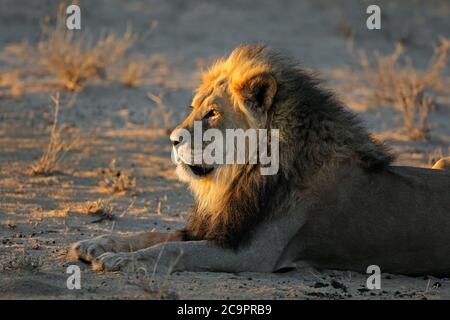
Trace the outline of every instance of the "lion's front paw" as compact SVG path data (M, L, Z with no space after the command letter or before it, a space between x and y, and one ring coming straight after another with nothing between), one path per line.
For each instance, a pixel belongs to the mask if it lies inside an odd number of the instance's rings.
M136 270L136 263L137 261L135 253L117 253L107 252L92 261L94 271L121 271L128 272Z
M78 259L90 262L101 255L106 252L116 252L116 242L112 236L105 235L93 239L80 241L74 244L71 249L70 254L70 258Z
M150 274L156 272L163 274L168 274L177 258L172 256L171 251L162 252L161 248L155 247L154 247L134 252L125 252L115 253L107 252L92 261L93 269L96 271L112 271L135 272L140 270L145 272L146 274Z

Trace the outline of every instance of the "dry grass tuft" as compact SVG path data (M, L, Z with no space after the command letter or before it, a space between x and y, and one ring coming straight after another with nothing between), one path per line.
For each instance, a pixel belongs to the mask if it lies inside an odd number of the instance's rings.
M101 174L103 175L103 179L100 183L100 186L106 189L112 193L122 193L130 190L133 194L136 190L136 178L129 174L123 171L116 168L116 161L115 159L111 161L109 168L101 170Z
M156 127L160 127L161 125L158 120L162 121L163 128L169 133L173 130L174 126L172 121L173 117L173 112L167 110L163 102L163 98L164 94L162 92L158 95L151 93L147 93L147 97L155 103L156 109L151 109L151 117L153 121L153 125Z
M55 173L55 172L67 153L72 147L74 144L74 142L70 143L70 144L62 140L61 135L61 131L58 127L58 120L60 105L60 96L58 92L57 94L51 97L53 103L55 108L54 118L53 125L51 131L49 144L48 144L47 148L41 157L30 167L29 174L32 175L49 175Z
M140 267L135 274L135 278L130 281L129 282L140 287L151 299L162 299L166 300L168 299L173 300L180 299L178 295L174 290L170 288L170 280L172 272L177 264L184 253L181 247L180 248L179 254L170 264L167 269L165 273L157 273L159 262L164 252L164 248L163 246L156 261L151 274L150 275L148 271L145 267Z
M109 75L109 79L119 83L128 88L132 88L147 85L155 85L163 87L171 87L172 83L171 83L169 62L163 57L157 54L154 54L150 56L134 54L129 56L125 61L125 59L115 67Z
M429 126L428 121L429 115L436 105L435 100L436 96L445 89L445 82L442 74L447 65L447 57L450 46L450 39L442 39L440 46L437 47L427 69L422 72L414 68L409 58L405 58L405 64L401 67L399 62L402 57L404 50L402 46L398 44L394 53L384 57L376 53L376 63L371 65L363 51L361 52L360 59L360 64L363 70L361 79L366 87L373 88L369 95L369 103L379 106L393 107L402 113L404 128L411 139L416 140L423 140L429 138Z
M39 42L37 46L37 51L42 64L50 70L59 80L62 85L70 90L80 90L86 81L90 79L105 78L110 65L122 58L135 41L136 37L128 30L121 38L114 34L102 35L94 45L92 39L86 36L74 37L75 33L71 31L66 30L64 22L63 7L59 8L55 29L48 26L44 26L44 39Z
M124 69L122 74L121 77L121 83L126 87L137 87L142 83L144 72L146 70L143 70L142 65L136 62L129 62Z
M43 24L42 37L34 48L25 43L7 48L6 55L22 65L23 69L31 76L49 77L55 81L57 85L72 91L80 91L89 80L105 79L111 67L123 57L138 38L131 31L127 31L122 37L114 34L101 34L96 41L85 33L79 34L75 31L67 30L65 23L65 7L62 2L58 9L55 26L51 27L48 20Z
M17 97L22 95L24 91L24 84L21 78L22 71L18 69L14 69L13 71L7 72L0 70L0 97L5 96Z
M178 88L179 87L169 75L171 71L170 64L165 57L157 54L147 55L137 54L128 54L122 59L118 59L116 63L112 64L108 71L107 80L120 84L127 88L134 88L146 85L153 85L170 88Z
M99 218L93 221L92 222L92 223L96 223L101 222L105 220L111 220L109 221L115 220L114 210L115 208L110 199L106 200L102 199L98 199L98 200L91 202L88 203L86 207L86 214L91 215L99 216Z

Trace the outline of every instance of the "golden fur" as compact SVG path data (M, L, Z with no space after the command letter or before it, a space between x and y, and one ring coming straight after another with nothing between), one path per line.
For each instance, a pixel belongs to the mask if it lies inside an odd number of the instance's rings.
M450 171L450 157L446 157L441 159L434 164L432 168L435 169Z

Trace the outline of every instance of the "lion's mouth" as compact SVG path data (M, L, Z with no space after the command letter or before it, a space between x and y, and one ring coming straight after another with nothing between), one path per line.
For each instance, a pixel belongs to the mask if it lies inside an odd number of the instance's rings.
M211 173L214 169L214 167L207 167L201 166L187 165L194 175L202 177L206 176Z

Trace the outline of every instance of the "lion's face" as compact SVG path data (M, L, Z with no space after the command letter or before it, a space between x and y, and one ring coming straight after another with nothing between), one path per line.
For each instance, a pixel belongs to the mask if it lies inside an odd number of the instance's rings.
M200 201L199 205L214 211L214 206L220 207L224 194L228 191L231 184L238 175L251 167L248 163L212 163L193 161L200 149L194 145L195 135L201 132L200 143L202 152L207 150L208 146L216 138L203 135L208 129L214 129L218 131L225 137L228 129L258 129L267 128L267 116L277 90L277 83L271 73L269 64L261 60L247 56L250 52L237 49L226 59L217 61L203 76L201 84L198 88L191 104L191 114L171 133L171 139L173 143L173 154L177 163L177 175L183 182L188 182L196 197ZM180 132L189 132L189 138L184 137ZM223 149L228 152L229 146L224 145ZM244 148L246 155L247 151L247 144ZM237 155L236 146L237 140L234 146Z
M246 129L250 127L247 118L233 99L228 91L227 82L223 81L217 84L215 83L207 87L200 87L191 104L191 112L187 118L172 132L171 138L174 143L174 154L178 157L177 166L177 174L182 181L190 182L193 180L199 180L208 181L218 176L217 172L225 170L224 166L232 166L228 164L214 163L206 163L203 158L201 163L194 162L195 153L201 150L197 149L194 150L195 144L194 139L196 134L201 133L202 138L206 131L212 129L218 130L224 137L226 134L226 129L235 129L239 128ZM179 130L186 130L190 135L192 139L189 144L185 139L178 139ZM209 142L202 142L201 151L204 151ZM197 131L193 130L197 124ZM201 131L199 129L201 124Z

